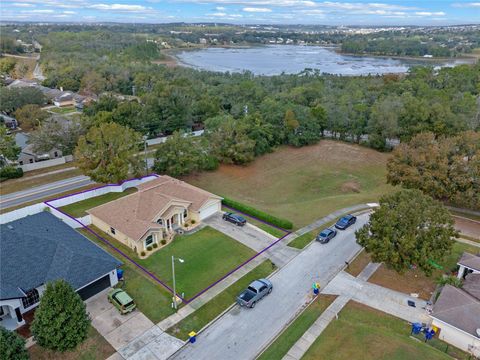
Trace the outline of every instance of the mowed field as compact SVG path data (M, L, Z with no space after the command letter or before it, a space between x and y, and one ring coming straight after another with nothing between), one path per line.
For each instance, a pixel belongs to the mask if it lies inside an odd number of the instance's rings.
M205 172L185 177L185 181L219 195L223 195L256 207L271 214L291 220L297 228L308 224L338 209L356 204L375 201L382 195L391 191L394 188L386 184L386 164L389 154L356 145L329 140L323 140L318 144L302 148L282 147L272 153L263 156L246 166L224 165L214 172Z

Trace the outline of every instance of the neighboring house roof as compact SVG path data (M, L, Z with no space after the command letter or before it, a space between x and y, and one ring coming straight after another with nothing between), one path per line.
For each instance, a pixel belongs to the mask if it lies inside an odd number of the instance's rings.
M161 216L173 205L178 204L187 208L191 211L199 211L209 200L221 200L222 198L194 186L168 176L159 176L158 178L139 185L137 186L138 192L89 210L88 212L106 223L110 226L135 240L139 240L151 229L158 229L159 225L154 222L157 216Z
M58 279L64 279L76 289L84 286L119 266L121 262L47 211L28 216L0 226L0 299L19 298L24 296L23 292Z
M55 97L54 101L57 102L69 101L73 100L74 97L72 93L68 92L64 93L62 93L62 94L56 97Z
M462 265L475 270L480 271L480 256L476 255L466 252L465 251L457 264Z
M464 281L463 284L462 289L471 295L479 300L480 300L480 274L476 273L471 273L466 276Z
M445 285L439 297L433 307L433 311L431 316L471 335L478 337L476 330L480 328L480 305L480 301L463 290L450 285Z

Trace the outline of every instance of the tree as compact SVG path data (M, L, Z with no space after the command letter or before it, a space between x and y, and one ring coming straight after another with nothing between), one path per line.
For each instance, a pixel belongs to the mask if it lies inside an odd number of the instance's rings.
M454 242L452 238L458 235L453 226L453 220L448 211L438 202L418 190L402 190L393 194L382 197L380 201L380 207L372 214L368 223L356 233L358 243L372 256L372 260L376 262L383 262L389 267L400 273L415 265L424 271L427 275L431 274L433 267L432 262L439 262L450 253Z
M132 130L124 127L115 123L105 123L96 127L92 127L86 135L80 137L75 152L75 157L79 167L85 175L89 176L95 181L103 183L116 183L128 178L129 174L140 175L142 166L142 159L137 155L141 141L141 135Z
M14 69L15 69L16 61L14 58L10 57L8 57L0 59L0 74L12 75L10 74L12 74Z
M45 97L41 91L33 87L16 88L0 87L0 111L9 114L13 113L14 111L23 106L29 104L43 105L45 102Z
M1 326L0 327L0 354L2 354L2 360L28 360L29 358L28 352L25 346L25 340L21 337L14 331L10 331Z
M86 73L81 80L80 86L81 90L84 94L92 95L93 94L97 94L104 90L106 85L106 81L101 75L94 71L89 71L91 72Z
M56 148L62 151L63 155L68 155L72 154L77 144L79 137L85 133L84 127L82 125L81 121L77 118L66 119L59 116L54 116L44 121L39 128L31 133L29 137L29 143L33 145L35 151L42 152L47 152L54 148Z
M0 126L0 165L5 165L5 159L12 161L16 161L21 150L16 144L15 140L13 136L7 134L7 130L5 126Z
M44 120L49 116L45 111L41 110L40 106L33 104L28 104L18 108L15 112L15 117L19 124L22 129L27 131L35 129L40 126L43 120Z
M202 170L213 170L218 166L218 162L213 157L209 155L202 143L202 139L196 138L182 132L176 132L169 137L165 143L161 144L156 152L155 157L154 170L158 173L165 173L174 177L185 175Z
M53 350L62 352L68 350L73 349L86 339L90 323L86 310L86 306L80 297L64 279L53 282L47 283L46 289L41 298L40 304L35 312L34 320L31 325L31 330L34 338L40 346Z
M321 134L323 137L327 124L327 113L324 107L320 105L317 105L311 109L311 113L314 120L320 128Z

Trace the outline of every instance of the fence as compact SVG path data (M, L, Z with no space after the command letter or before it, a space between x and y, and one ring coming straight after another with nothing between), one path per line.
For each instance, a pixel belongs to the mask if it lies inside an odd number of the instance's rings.
M17 167L20 167L25 172L36 170L63 164L68 162L72 162L73 161L73 157L72 155L68 155L62 157L43 161L32 163L21 165Z

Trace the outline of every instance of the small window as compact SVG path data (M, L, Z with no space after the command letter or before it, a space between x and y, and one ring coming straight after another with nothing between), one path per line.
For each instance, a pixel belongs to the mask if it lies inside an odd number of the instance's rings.
M153 237L154 236L150 235L145 239L145 246L148 246L152 244L153 242Z
M33 163L34 162L32 158L30 158L29 161L31 163Z
M187 214L187 210L184 210L183 214L183 218L187 218L188 212Z
M112 226L110 229L110 232L113 234L115 234L115 230Z
M159 225L163 225L163 218L162 220L161 218L157 220L157 222Z
M22 298L22 302L23 306L25 309L30 307L39 302L39 294L36 288L31 290L26 292L26 294L27 296Z
M20 161L19 164L22 165L23 165L23 161Z
M54 153L54 157L58 157L58 153L56 150Z

